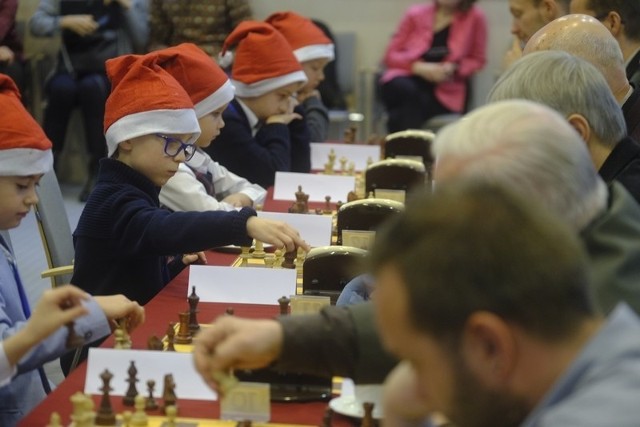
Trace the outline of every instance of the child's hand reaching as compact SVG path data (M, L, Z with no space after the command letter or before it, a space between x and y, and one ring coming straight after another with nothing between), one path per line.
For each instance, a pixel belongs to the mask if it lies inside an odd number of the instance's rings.
M204 252L200 251L200 252L189 254L184 254L182 257L182 261L184 265L197 264L207 264L207 260L205 255Z

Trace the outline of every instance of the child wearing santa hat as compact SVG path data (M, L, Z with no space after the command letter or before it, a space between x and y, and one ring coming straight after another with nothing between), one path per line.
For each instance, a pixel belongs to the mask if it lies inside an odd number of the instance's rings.
M334 46L331 40L309 19L293 12L278 12L271 15L265 21L276 28L288 41L296 57L301 64L308 80L304 87L299 90L297 99L303 107L305 117L310 133L311 141L320 142L327 140L329 128L329 118L328 109L324 106L317 87L324 79L324 69L328 63L335 59Z
M227 62L226 58L233 56L231 80L236 89L236 97L223 114L225 125L217 139L206 151L216 160L233 172L266 188L273 185L276 171L310 172L310 133L295 99L297 91L303 87L307 80L304 71L294 55L288 42L274 27L264 22L244 21L235 28L225 41L223 48L223 62Z
M162 186L175 175L180 164L188 160L194 155L200 130L191 99L179 83L157 63L157 56L149 55L143 56L127 55L107 61L107 71L113 88L106 105L105 129L109 158L102 160L96 186L83 211L74 234L76 254L74 266L73 283L88 291L99 294L121 292L145 305L176 274L188 263L204 259L202 254L193 254L212 247L234 244L240 246L249 246L253 238L293 251L297 246L308 247L295 230L282 222L268 221L257 217L255 210L246 206L238 211L173 212L160 208L159 193ZM177 257L167 264L167 257L176 254L192 254L185 257Z
M42 367L44 363L54 360L69 350L66 346L69 329L62 326L75 318L74 331L85 338L98 339L110 333L109 320L128 317L133 328L144 319L144 309L121 295L117 296L92 298L81 290L69 285L45 292L32 314L11 249L0 235L0 335L2 339L0 352L0 426L13 426L45 397L50 388ZM0 114L4 118L0 123L0 230L6 230L17 227L30 210L39 201L35 189L42 175L51 169L53 161L51 150L52 145L36 122L23 107L17 87L8 76L0 74Z
M204 51L194 44L184 43L177 46L155 51L148 54L157 57L158 64L176 79L191 97L201 130L201 134L196 142L197 148L192 158L178 167L178 171L162 188L160 194L160 203L164 206L176 211L234 210L238 207L251 206L263 203L266 196L266 190L231 172L211 158L202 148L208 147L224 125L222 114L234 96L234 89L224 71Z

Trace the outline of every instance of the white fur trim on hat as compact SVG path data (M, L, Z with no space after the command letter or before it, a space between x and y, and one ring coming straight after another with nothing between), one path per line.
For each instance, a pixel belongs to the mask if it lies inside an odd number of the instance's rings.
M212 94L196 104L194 107L197 118L201 118L210 113L218 109L231 101L234 97L235 88L234 87L228 79L223 85Z
M295 71L295 72L272 78L261 80L251 84L246 84L236 80L231 80L236 89L236 95L240 97L257 97L274 90L296 82L303 83L307 82L306 74L302 71Z
M334 44L319 44L317 45L310 45L294 50L294 54L300 63L321 58L326 59L333 61L335 57L334 48Z
M44 150L29 148L13 148L9 149L4 149L0 150L0 176L26 176L43 174L51 170L53 163L53 155L50 149Z
M124 116L113 123L106 131L105 136L107 143L109 157L116 151L118 144L126 140L137 137L156 133L179 134L184 134L188 133L195 134L186 142L190 143L196 141L200 134L200 129L194 109L182 109L172 110L166 109L164 110L151 110Z

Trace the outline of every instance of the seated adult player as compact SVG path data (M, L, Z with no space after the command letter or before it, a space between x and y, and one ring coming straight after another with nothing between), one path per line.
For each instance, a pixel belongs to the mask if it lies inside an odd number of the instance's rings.
M481 107L465 119L444 130L436 137L435 152L437 160L435 172L438 186L454 179L463 179L507 185L516 192L527 195L558 215L578 233L589 256L597 302L610 310L620 301L637 301L640 254L636 243L640 237L640 208L619 184L613 183L609 190L597 175L584 144L575 131L554 111L530 102L512 100ZM395 363L395 359L383 351L374 323L371 302L345 307L330 307L315 315L289 317L261 321L232 318L220 319L203 334L197 347L202 370L212 366L219 370L228 366L253 367L275 362L280 369L298 372L310 372L348 376L362 382L380 382ZM203 358L215 347L214 359Z
M527 99L545 104L561 113L578 132L585 142L594 165L605 182L609 183L614 180L620 182L635 199L640 201L640 146L633 138L626 136L626 129L623 114L601 73L589 63L566 52L554 50L530 53L526 55L505 72L491 90L488 98L490 102L508 99Z
M640 90L635 90L626 78L623 54L617 42L606 27L595 18L585 15L567 15L553 21L543 27L531 37L524 49L524 54L542 50L562 50L588 61L602 72L613 93L622 109L627 127L627 134L640 141Z

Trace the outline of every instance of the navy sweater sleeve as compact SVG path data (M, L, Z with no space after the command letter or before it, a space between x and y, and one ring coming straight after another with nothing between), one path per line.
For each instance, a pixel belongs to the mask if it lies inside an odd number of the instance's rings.
M276 171L291 171L291 150L289 128L283 124L264 124L256 135L252 136L250 125L239 104L233 102L223 114L225 125L220 134L207 150L213 159L221 164L234 173L266 188L273 185Z
M288 128L290 133L291 145L291 171L294 172L309 173L311 169L311 157L310 148L311 136L305 115L305 108L299 104L294 111L304 117L300 120L294 120L288 124Z

